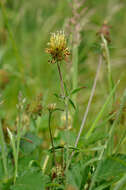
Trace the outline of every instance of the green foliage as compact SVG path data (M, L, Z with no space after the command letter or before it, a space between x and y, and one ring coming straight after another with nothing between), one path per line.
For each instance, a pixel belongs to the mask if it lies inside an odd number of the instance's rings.
M21 141L21 147L20 147L22 152L25 154L28 154L34 151L42 142L42 140L36 136L36 135L31 133L27 133L23 138Z
M97 178L98 182L100 180L108 180L115 179L119 180L117 179L120 178L124 173L125 175L126 169L126 155L120 154L118 155L114 155L110 157L106 158L102 161L101 167L97 176L98 176Z
M125 57L126 37L125 33L126 19L126 2L118 0L103 0L81 1L69 0L65 1L61 0L32 0L28 1L24 0L20 1L16 0L1 0L0 3L0 190L126 190L126 152L125 148L126 140L126 129L125 131L126 119L125 109L126 103L126 91L122 97L125 86L126 76L125 71ZM45 52L49 38L49 33L64 29L67 40L68 50L66 45L65 58L64 62L59 63L62 77L58 77L57 64L48 64L48 57ZM98 74L98 80L88 114L84 122L83 116L89 101L92 86L95 76L99 55L102 59L102 65ZM34 104L33 100L41 91L42 97L42 104ZM53 102L55 108L51 108L51 117L48 122L48 113L49 109L48 105ZM18 98L19 90L25 98L19 102ZM28 112L28 107L32 108L31 110L36 117L32 117ZM50 126L52 139L50 139L48 124ZM69 49L71 54L67 57L67 54ZM58 51L54 48L56 57Z
M4 176L3 175L4 171L2 161L0 158L0 181Z
M47 181L46 177L39 171L32 169L30 170L28 170L23 173L22 176L19 177L16 182L15 185L14 184L11 188L11 190L35 190L33 189L40 190L45 189L45 184L46 186Z
M76 188L76 189L81 190L83 189L87 181L90 169L89 165L88 167L87 165L85 168L84 161L85 160L81 161L73 165L67 173L67 183L71 185Z

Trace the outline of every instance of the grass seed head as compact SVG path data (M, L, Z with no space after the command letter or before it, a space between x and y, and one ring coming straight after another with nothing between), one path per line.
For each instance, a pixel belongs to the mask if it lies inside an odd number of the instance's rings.
M40 94L29 104L27 104L26 109L26 113L28 114L35 119L37 119L37 117L42 115L43 108L42 103L42 94Z
M105 36L104 37L107 41L109 44L111 41L110 34L110 30L111 26L108 25L107 21L104 21L104 22L99 31L97 34L101 35Z

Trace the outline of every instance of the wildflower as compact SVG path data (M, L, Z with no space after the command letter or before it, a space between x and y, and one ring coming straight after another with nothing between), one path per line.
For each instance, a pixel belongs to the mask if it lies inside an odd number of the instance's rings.
M49 111L54 111L56 108L56 103L52 103L47 106L47 107Z
M46 53L50 54L51 58L51 62L49 59L49 62L54 63L65 60L70 54L69 50L67 46L67 43L65 35L63 31L59 31L56 33L52 33L50 38L50 42L48 44L48 48L46 48Z

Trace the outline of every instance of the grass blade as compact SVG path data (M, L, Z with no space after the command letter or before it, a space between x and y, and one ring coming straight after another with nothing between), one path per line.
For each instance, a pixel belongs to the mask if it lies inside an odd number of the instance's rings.
M72 55L74 56L72 56L73 70L73 89L76 89L78 85L78 46L76 45L73 46ZM76 103L76 95L75 93L73 98Z
M120 190L121 187L125 184L126 184L126 175L124 175L119 181L115 187L114 190Z
M17 163L18 165L17 160L17 154L16 145L15 138L11 131L10 132L9 128L7 128L8 134L9 135L12 147L14 160L15 164L15 168L14 179L14 184L16 182L17 172Z
M112 97L115 92L118 85L120 81L119 80L109 95L106 101L101 109L101 110L93 123L91 127L87 133L85 138L87 138L87 140L95 128L98 122L101 118L105 110L105 109L109 103Z
M99 160L100 160L95 172L93 177L92 180L89 190L93 190L97 176L101 167L103 157L107 151L106 151L108 147L110 142L111 142L111 140L115 127L119 121L120 117L120 116L122 113L124 106L126 102L126 90L125 90L122 98L119 111L117 113L116 118L112 126L111 125L111 129L109 133L109 137L105 144L106 149L104 148L101 152L100 157L99 155Z
M0 120L0 142L2 155L3 165L5 173L6 177L7 175L7 165L6 152L5 141L3 132L1 122Z

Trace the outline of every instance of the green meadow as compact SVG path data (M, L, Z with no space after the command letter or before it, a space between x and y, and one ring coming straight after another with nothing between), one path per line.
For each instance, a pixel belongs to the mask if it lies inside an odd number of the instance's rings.
M126 190L126 85L126 1L124 0L26 0L0 0L0 190Z

